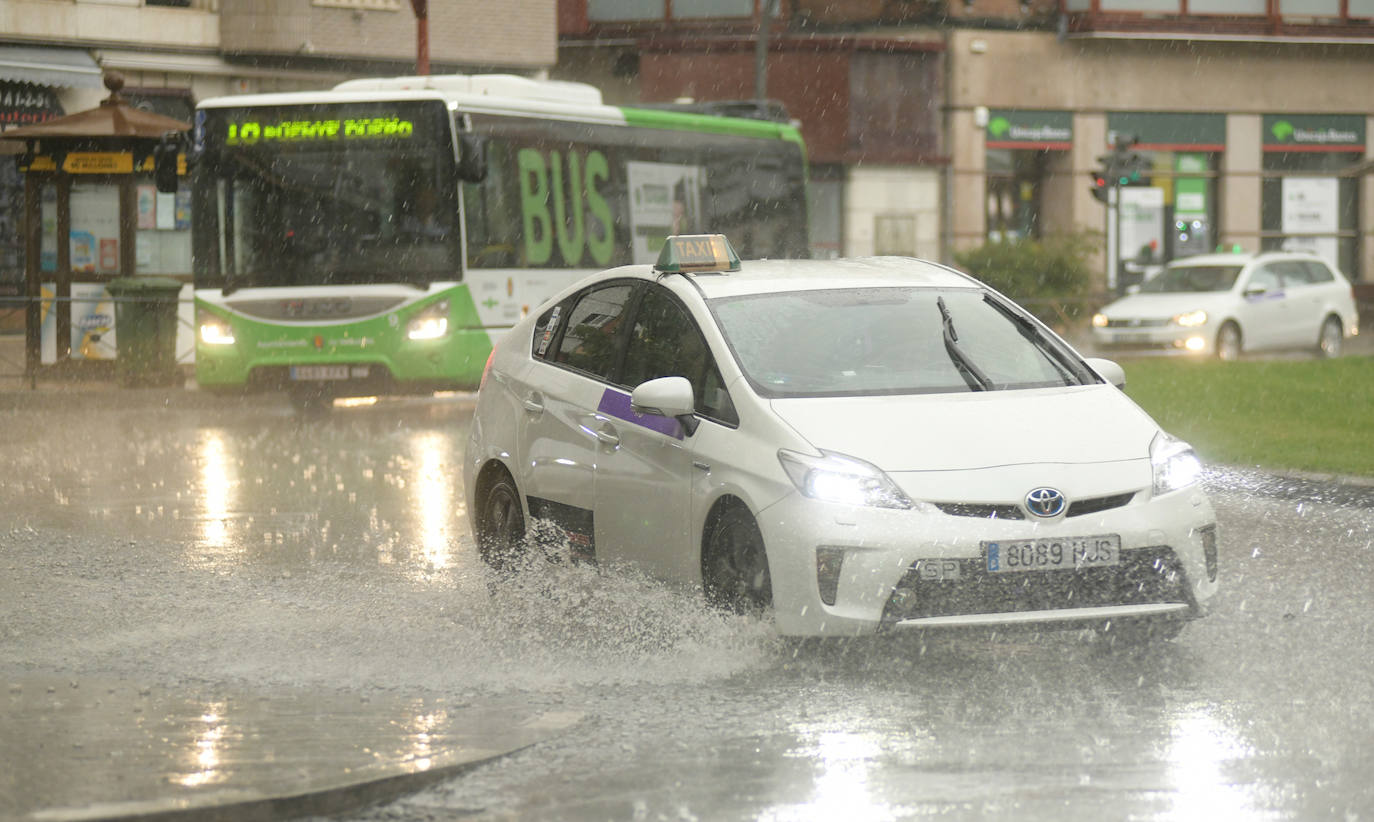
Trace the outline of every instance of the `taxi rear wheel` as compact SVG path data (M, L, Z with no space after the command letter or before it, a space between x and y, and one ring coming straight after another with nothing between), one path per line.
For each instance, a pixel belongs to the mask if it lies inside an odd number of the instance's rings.
M1342 346L1344 335L1341 321L1333 316L1329 316L1323 323L1319 336L1318 351L1321 356L1328 358L1339 357L1342 351Z
M706 543L703 559L703 583L707 600L711 605L734 613L761 616L772 604L771 580L762 536L753 517L741 505L727 509L716 519Z
M480 558L490 567L496 570L509 571L514 569L524 553L526 533L525 521L518 493L512 480L506 476L499 476L486 487L479 503L477 523L477 539Z

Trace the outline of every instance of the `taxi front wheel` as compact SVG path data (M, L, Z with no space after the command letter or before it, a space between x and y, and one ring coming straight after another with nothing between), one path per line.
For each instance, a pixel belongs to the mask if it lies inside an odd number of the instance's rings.
M754 519L745 508L737 506L728 509L719 516L711 529L703 557L703 584L708 604L735 613L761 617L772 604L771 580L762 536Z
M501 476L490 483L478 504L477 539L480 558L490 567L499 571L513 571L525 552L526 530L522 507L515 485L509 477Z

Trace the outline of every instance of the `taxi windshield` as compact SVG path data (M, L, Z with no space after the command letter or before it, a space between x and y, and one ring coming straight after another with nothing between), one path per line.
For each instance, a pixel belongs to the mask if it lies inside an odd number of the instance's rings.
M1033 321L979 290L884 287L783 292L715 299L710 305L743 372L757 391L769 397L838 396L960 392L1076 385L1095 381L1077 357L1041 331Z
M1241 265L1188 265L1168 267L1143 283L1140 288L1141 293L1221 292L1230 290L1241 270Z

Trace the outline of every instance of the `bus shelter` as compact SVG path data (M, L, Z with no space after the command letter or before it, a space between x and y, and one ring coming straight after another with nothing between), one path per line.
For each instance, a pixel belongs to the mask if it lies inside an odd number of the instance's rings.
M116 353L115 311L109 285L120 278L148 275L165 276L190 284L190 189L159 193L153 178L153 153L164 134L189 130L189 123L129 106L120 94L125 80L117 72L108 72L103 80L111 95L95 108L31 126L5 131L0 139L24 142L17 163L24 176L25 318L25 376L32 384L40 373L58 376L104 375L111 372Z

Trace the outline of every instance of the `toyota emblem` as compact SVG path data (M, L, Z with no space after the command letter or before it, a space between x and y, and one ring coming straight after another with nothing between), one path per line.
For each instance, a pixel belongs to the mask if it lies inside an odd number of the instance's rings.
M1032 490L1026 496L1025 500L1027 509L1036 516L1046 518L1058 516L1065 510L1066 498L1057 488L1041 487Z

